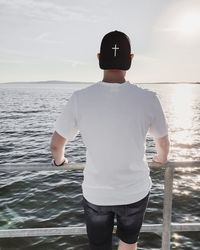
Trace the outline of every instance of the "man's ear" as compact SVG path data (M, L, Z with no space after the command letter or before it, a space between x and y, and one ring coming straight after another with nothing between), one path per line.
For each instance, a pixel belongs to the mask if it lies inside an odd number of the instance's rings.
M97 53L97 57L99 61L100 55L100 53Z
M131 58L131 60L134 58L134 54L130 54Z

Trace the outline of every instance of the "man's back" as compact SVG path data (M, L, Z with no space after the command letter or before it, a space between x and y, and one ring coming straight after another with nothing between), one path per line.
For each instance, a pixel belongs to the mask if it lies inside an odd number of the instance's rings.
M149 169L144 157L145 149L144 143L147 132L154 120L156 116L162 116L162 112L155 114L155 112L159 111L158 100L154 92L148 91L128 82L122 83L115 83L100 82L81 90L75 91L73 94L71 105L75 111L75 115L76 125L81 134L84 143L87 149L87 159L86 166L84 170L83 193L84 197L94 204L104 205L108 205L126 204L138 201L148 193L151 187L151 180L149 176ZM160 128L159 136L163 136L167 133L165 124L161 124L163 119L159 119L161 123L156 129L158 132Z

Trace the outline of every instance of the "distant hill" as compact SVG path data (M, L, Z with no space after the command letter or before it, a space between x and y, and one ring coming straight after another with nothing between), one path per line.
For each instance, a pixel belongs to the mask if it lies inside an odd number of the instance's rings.
M47 81L23 81L11 82L1 83L4 84L94 84L94 82L83 82L67 81L51 80ZM133 83L140 84L200 84L200 82L137 82L133 81Z
M91 84L94 82L81 82L67 81L51 80L47 81L25 81L9 82L4 83L6 84Z

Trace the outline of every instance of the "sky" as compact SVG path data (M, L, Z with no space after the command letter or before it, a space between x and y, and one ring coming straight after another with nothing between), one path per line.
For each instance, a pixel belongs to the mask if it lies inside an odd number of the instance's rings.
M103 0L99 1L91 0L8 0L0 0L0 82L21 81L35 81L56 80L90 82L102 80L102 71L99 67L97 57L103 36L110 31L117 30L125 32L129 37L131 41L132 52L134 56L131 69L127 73L127 79L134 82L169 82L173 81L184 82L193 82L200 81L200 0Z

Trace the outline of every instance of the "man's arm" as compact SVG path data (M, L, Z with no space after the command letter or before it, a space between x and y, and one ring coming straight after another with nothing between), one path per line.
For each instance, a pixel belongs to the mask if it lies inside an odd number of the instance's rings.
M166 163L167 162L167 158L168 156L170 143L168 137L168 135L165 136L160 138L155 138L155 144L157 153L158 154L153 157L153 161L158 162L162 164Z
M50 147L54 161L56 165L60 165L65 160L64 153L65 145L67 140L63 137L60 135L55 131L53 134L51 141Z

